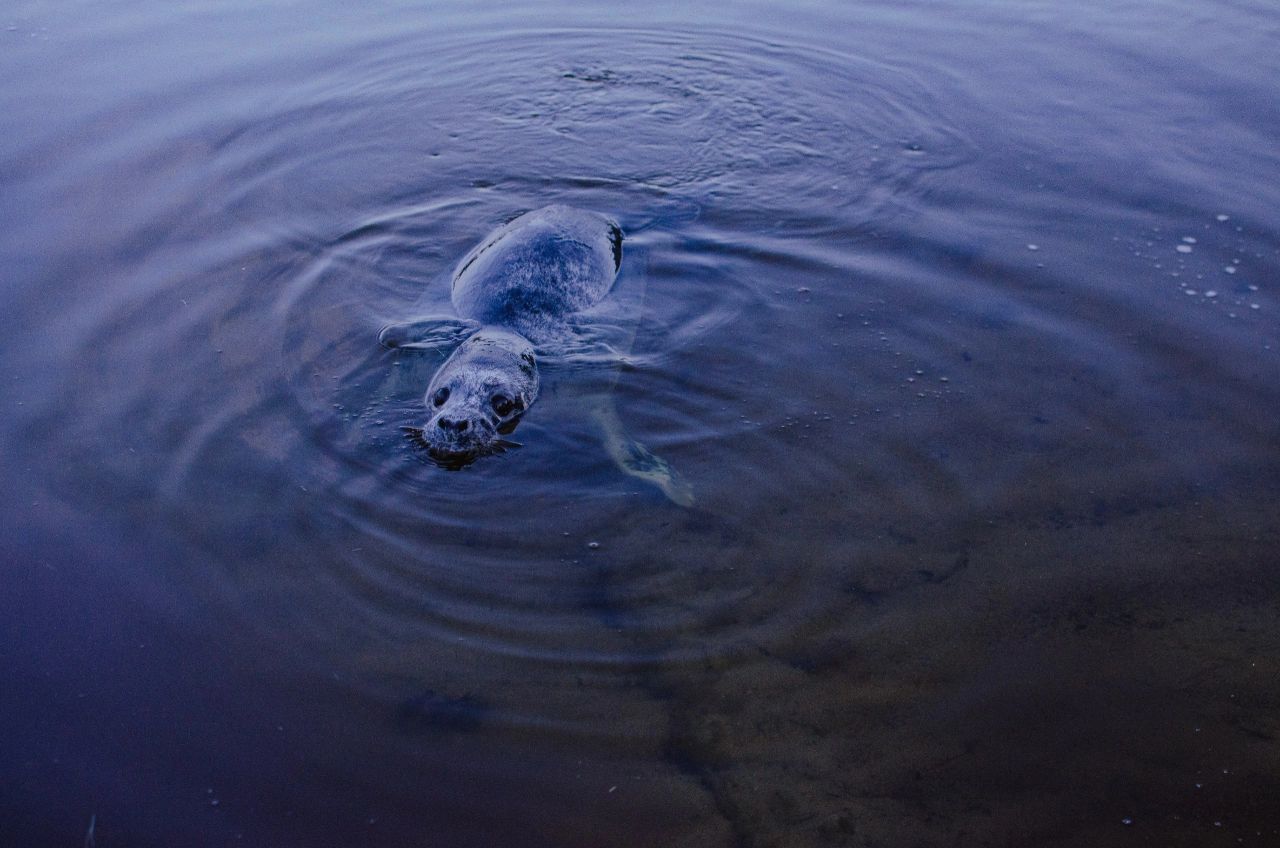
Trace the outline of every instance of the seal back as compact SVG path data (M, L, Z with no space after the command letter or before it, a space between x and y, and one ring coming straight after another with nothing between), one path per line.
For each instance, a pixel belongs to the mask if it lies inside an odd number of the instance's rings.
M521 215L493 232L462 259L454 273L451 298L459 316L514 330L536 342L544 341L563 329L567 316L597 304L610 290L620 264L622 235L618 226L599 214L563 206L549 206Z

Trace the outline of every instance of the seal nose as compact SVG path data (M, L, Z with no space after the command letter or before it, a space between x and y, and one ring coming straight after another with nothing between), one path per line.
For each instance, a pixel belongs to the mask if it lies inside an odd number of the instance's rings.
M455 420L447 418L443 416L437 419L438 427L446 431L465 432L469 426L469 421L465 419Z

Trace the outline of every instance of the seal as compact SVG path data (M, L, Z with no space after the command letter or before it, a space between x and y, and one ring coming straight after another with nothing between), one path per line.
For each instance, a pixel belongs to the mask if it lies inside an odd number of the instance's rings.
M610 292L622 261L623 232L615 222L594 212L556 205L524 213L492 232L463 257L452 274L451 298L457 317L438 317L384 327L379 340L387 347L433 349L458 344L432 378L423 399L429 416L422 426L404 428L438 465L456 469L516 445L507 439L536 400L540 386L537 352L566 346L576 330L571 319L599 303ZM624 471L658 486L672 501L688 505L693 496L667 463L625 435L611 397L601 397L592 406L608 452ZM616 362L621 358L611 351L607 359Z
M548 206L519 216L491 233L460 260L452 274L451 299L466 337L431 379L424 400L430 416L420 431L420 439L434 458L455 461L484 455L500 444L499 436L509 434L536 398L540 384L534 347L566 335L570 316L599 302L609 292L621 262L623 234L617 224L598 214L564 206ZM449 319L433 319L383 328L380 339L388 347L430 347L441 341L448 343Z

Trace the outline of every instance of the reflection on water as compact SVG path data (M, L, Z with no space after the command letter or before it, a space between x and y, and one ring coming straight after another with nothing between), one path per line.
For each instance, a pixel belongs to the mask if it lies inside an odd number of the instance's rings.
M972 7L761 10L751 25L716 10L627 23L613 9L575 10L575 27L533 8L522 23L493 12L323 8L303 27L294 8L172 10L139 1L108 23L29 3L9 13L5 115L0 363L9 414L0 421L4 561L1 819L18 844L76 844L93 818L97 844L460 845L1266 844L1280 838L1277 727L1278 298L1276 59L1266 50L1267 8L1249 3L1180 10L1145 4L1065 10ZM556 201L610 213L629 235L621 277L595 328L627 349L622 371L551 361L517 449L452 472L425 462L403 435L443 354L379 346L379 327L412 314L448 312L448 271L479 237L516 213ZM589 414L600 392L612 393L625 428L690 481L696 503L685 509L616 469Z

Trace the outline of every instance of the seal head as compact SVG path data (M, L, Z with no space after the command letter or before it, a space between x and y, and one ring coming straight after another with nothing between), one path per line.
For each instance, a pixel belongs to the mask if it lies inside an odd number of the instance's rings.
M501 451L511 445L503 437L511 433L538 393L539 379L532 345L519 334L498 328L489 327L477 332L461 344L435 374L425 394L424 401L429 417L417 435L435 461L448 467L461 467L481 456Z

